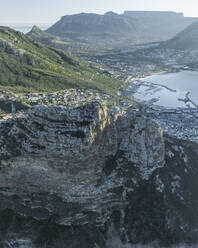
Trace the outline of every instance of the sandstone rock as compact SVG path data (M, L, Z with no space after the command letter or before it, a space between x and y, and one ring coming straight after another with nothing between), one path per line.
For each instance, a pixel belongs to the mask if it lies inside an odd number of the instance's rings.
M137 197L137 192L145 185L150 185L155 172L164 167L164 145L161 128L155 122L140 115L131 109L124 111L120 108L110 108L101 100L77 106L37 106L20 115L0 123L0 222L0 237L3 245L8 241L9 234L14 232L15 240L30 240L30 244L39 247L105 247L110 223L117 226L118 235L122 240L126 241L128 226L128 215L130 216L131 201Z

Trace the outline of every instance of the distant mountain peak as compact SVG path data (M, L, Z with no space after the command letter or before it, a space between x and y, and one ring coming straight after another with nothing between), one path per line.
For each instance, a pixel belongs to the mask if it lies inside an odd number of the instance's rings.
M36 25L35 24L32 28L33 32L35 30L40 30L40 28Z
M43 31L36 25L34 25L29 33L39 33Z
M108 11L110 12L107 12L103 15L115 16L119 15L118 14L112 11Z

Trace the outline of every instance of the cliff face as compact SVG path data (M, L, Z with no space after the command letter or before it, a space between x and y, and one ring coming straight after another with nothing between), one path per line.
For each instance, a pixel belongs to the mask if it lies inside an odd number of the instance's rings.
M114 33L119 35L128 34L128 38L130 37L132 42L134 38L141 37L145 39L145 42L148 42L149 35L150 32L153 37L153 41L160 41L168 39L176 34L198 19L194 18L190 18L184 17L183 13L156 11L125 11L124 14L117 14L112 12L108 12L103 15L86 13L82 13L73 15L68 15L64 16L56 23L47 30L48 33L62 37L71 37L72 32L74 38L78 35L80 39L79 33L83 34L95 33L98 37L105 33L107 33L110 37L110 33ZM170 23L172 25L170 28Z
M0 123L0 247L16 247L41 248L45 247L90 248L118 248L139 243L155 247L153 242L157 242L157 247L169 247L173 244L178 244L182 242L194 243L198 240L197 225L197 167L197 144L187 141L183 141L166 135L163 139L162 131L156 122L121 104L117 108L107 96L101 96L78 90L64 93L65 98L59 94L57 100L64 98L65 106L36 106L22 113L18 113ZM33 95L31 101L37 97ZM47 101L47 95L43 100Z
M121 33L133 31L132 27L133 27L134 22L137 26L136 21L130 22L130 19L126 19L126 20L121 16L117 14L112 12L109 13L109 12L104 15L95 14L91 13L84 13L72 15L67 15L62 17L61 20L48 29L48 32L52 34L59 35L61 36L68 32L77 32L81 33L88 32L101 33L116 32Z
M0 123L0 156L1 160L0 171L0 235L3 248L9 243L11 247L23 247L19 244L25 244L32 247L106 247L110 225L117 225L118 235L125 240L128 227L124 220L125 210L131 204L128 195L139 190L140 185L146 185L156 170L164 166L164 145L161 130L157 124L151 120L136 114L132 111L124 112L117 108L111 109L99 101L72 108L56 106L46 107L35 107L27 112Z

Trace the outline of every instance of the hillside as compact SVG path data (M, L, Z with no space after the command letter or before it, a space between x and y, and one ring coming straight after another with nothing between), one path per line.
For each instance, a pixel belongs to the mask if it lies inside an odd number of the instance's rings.
M73 40L66 37L65 38L54 35L51 34L45 31L41 30L38 26L34 25L32 29L27 35L34 40L43 44L53 47L57 49L60 49L72 52L73 53L77 53L78 51L82 51L87 49L87 44L77 41L74 42Z
M184 17L183 13L178 13L171 11L125 11L123 16L136 19L142 24L143 28L140 35L144 35L145 39L149 41L164 41L169 39L173 37L179 32L186 28L189 25L197 20L198 22L198 18L194 18Z
M168 12L140 11L126 11L122 14L117 14L113 12L108 12L103 15L88 13L83 13L63 16L60 20L44 32L33 29L29 34L32 38L43 43L52 45L54 47L77 52L104 50L130 46L130 45L135 44L168 40L192 23L198 19L194 18L190 18L184 17L182 13Z
M179 33L172 39L168 41L164 44L167 47L181 50L192 49L198 49L198 22L195 22L186 28L186 29Z
M47 43L49 41L54 39L52 38L56 38L55 36L48 33L40 29L38 26L34 25L32 28L32 30L27 34L33 38L34 40L38 40L37 39L39 36L39 40L37 41L42 41Z
M122 46L126 43L129 44L131 37L131 32L133 35L133 40L138 41L139 39L139 30L141 30L140 25L137 20L129 18L124 19L119 15L112 12L109 12L104 15L82 13L80 14L64 16L60 20L47 30L45 32L34 28L27 34L35 40L40 41L40 42L54 47L59 49L68 50L75 53L81 52L90 51L104 50Z
M48 47L34 41L27 36L19 32L6 27L0 27L0 88L8 90L9 89L15 92L31 92L46 91L50 92L70 88L88 88L109 93L113 93L121 86L121 82L115 80L109 77L103 75L102 71L68 53Z
M123 18L123 16L115 13L113 12L107 12L106 14L102 15L91 13L83 13L71 15L67 15L62 17L61 20L56 23L51 27L47 30L47 32L53 34L61 36L65 36L68 32L85 33L83 32L90 33L123 33L132 31L133 29L132 25L135 24L137 25L136 20L132 20L131 18Z

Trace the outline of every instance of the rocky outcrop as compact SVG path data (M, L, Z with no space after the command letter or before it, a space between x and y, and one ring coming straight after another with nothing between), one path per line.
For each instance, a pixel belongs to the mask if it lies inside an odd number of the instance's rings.
M161 130L157 124L132 110L125 111L121 108L115 107L110 108L102 101L94 101L75 107L53 106L49 107L37 106L21 114L8 119L0 124L0 215L0 237L2 247L66 247L107 247L112 227L122 242L130 242L129 233L132 224L130 220L134 214L132 209L137 206L143 192L150 194L153 189L151 184L154 173L164 166L164 144ZM132 234L130 238L132 242L137 238L144 234ZM161 193L157 192L155 199L162 198ZM142 212L138 213L134 218L135 223ZM142 207L149 203L144 202Z
M192 247L198 241L197 182L197 143L165 133L164 138L161 129L155 121L144 116L130 105L120 101L116 105L112 97L89 91L77 90L70 90L49 94L29 94L18 97L17 99L36 106L11 115L0 122L0 247L57 248L61 247L74 248L112 248L131 247L135 244L143 244L139 247L174 247L184 242L186 247ZM3 91L2 95L11 101L14 96L10 97Z
M2 39L0 39L0 50L4 51L9 54L17 56L23 56L25 52L25 50L21 49L17 49L13 44ZM17 38L15 41L14 39L14 43L17 43L18 42Z

